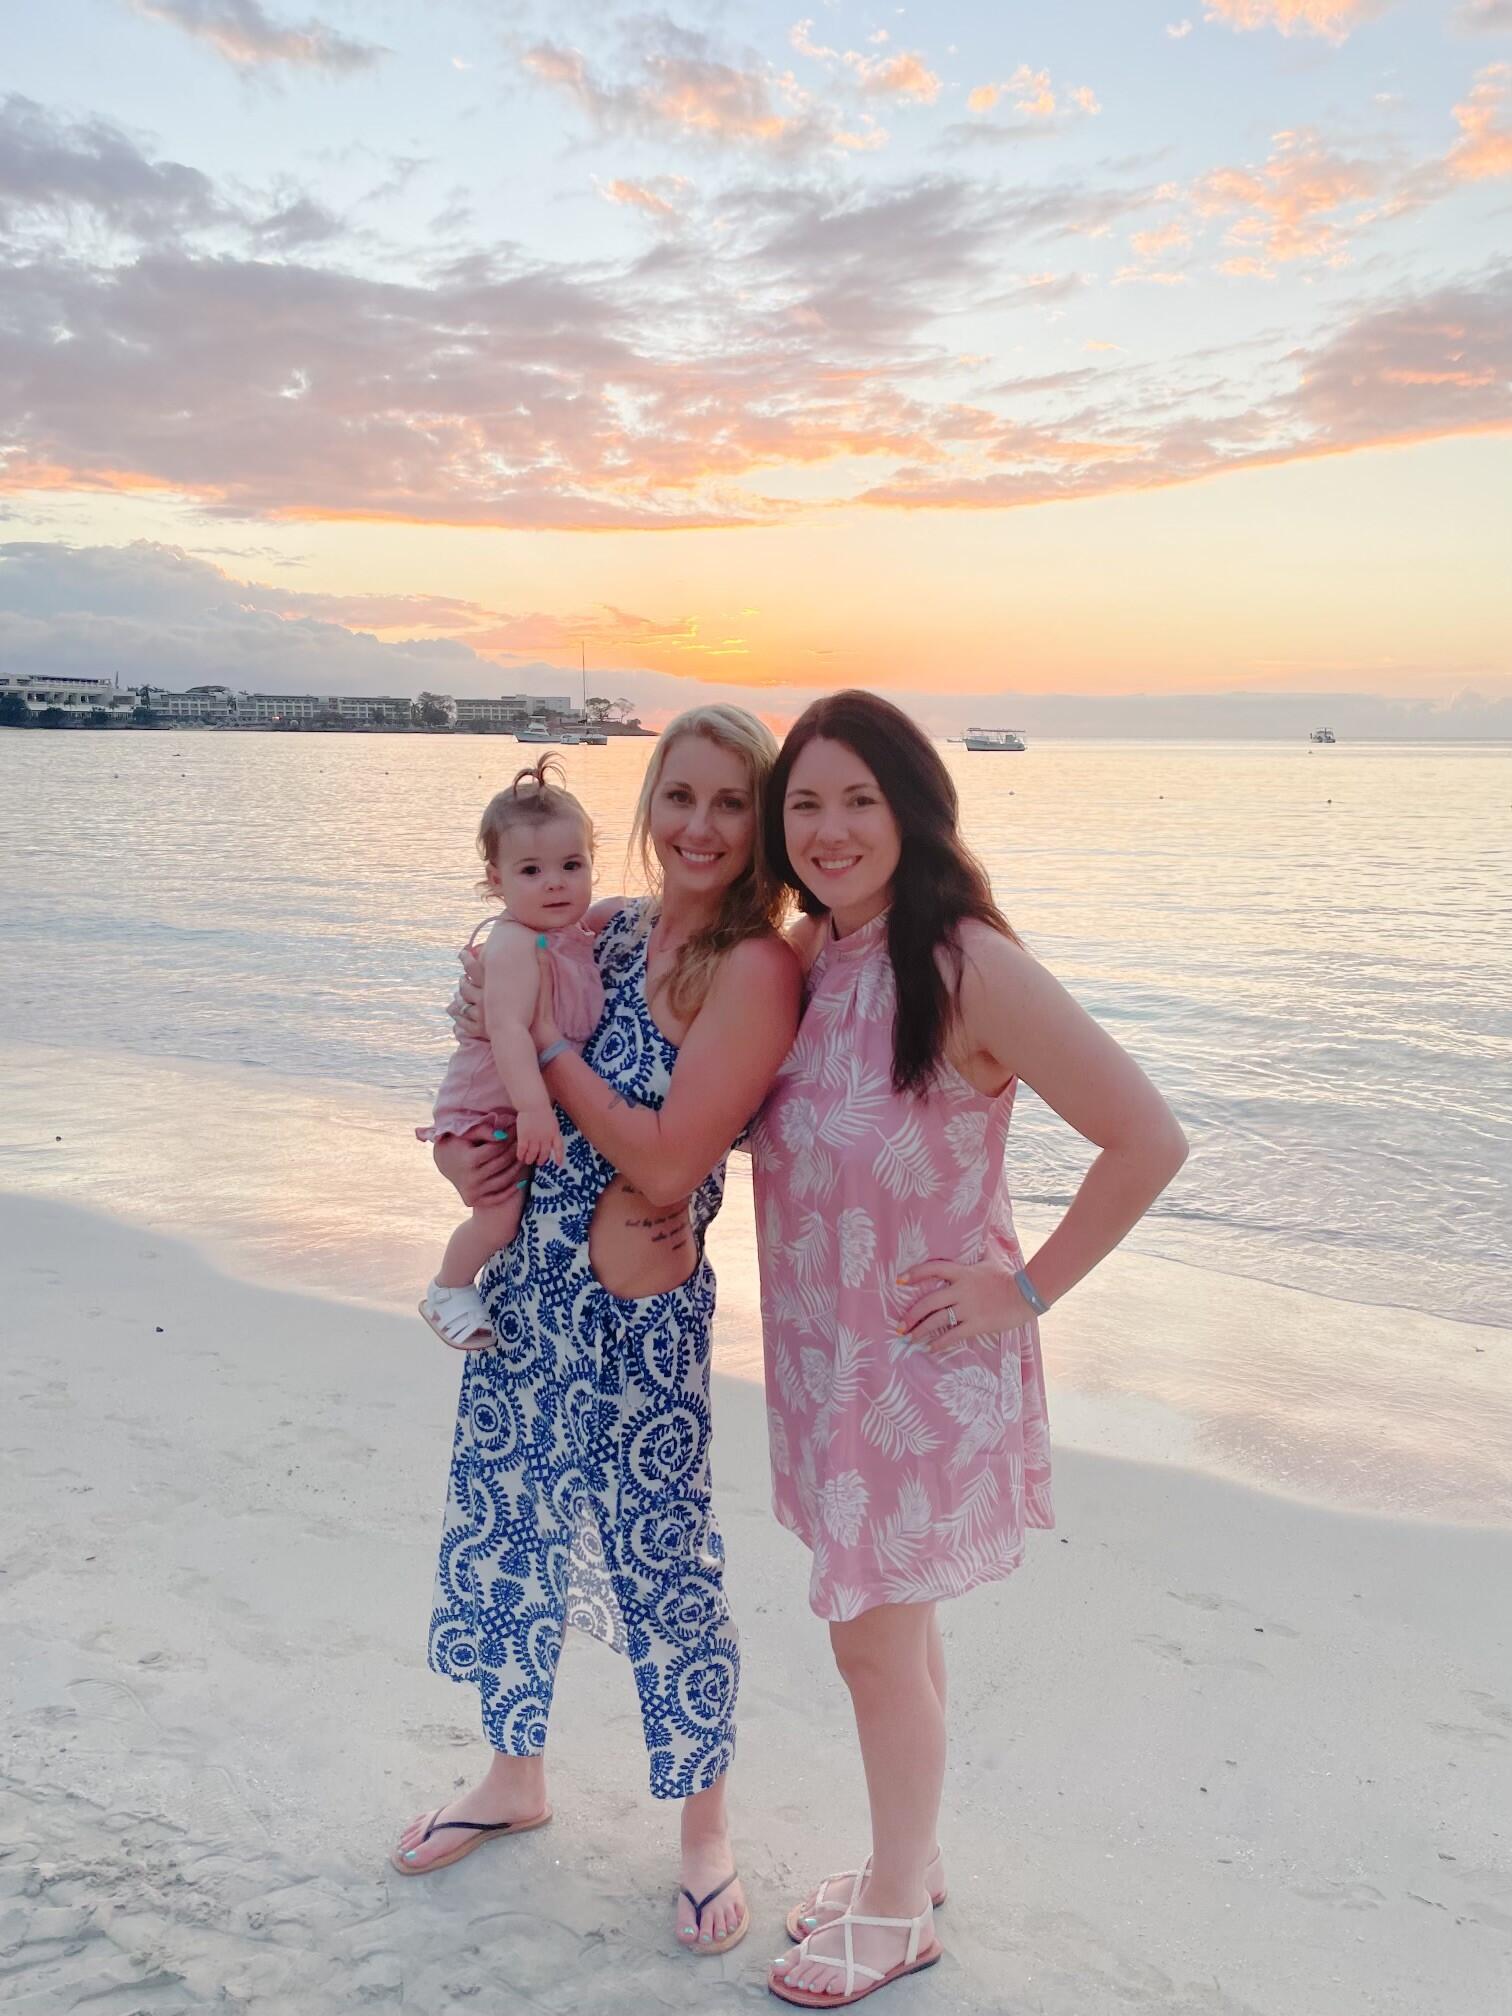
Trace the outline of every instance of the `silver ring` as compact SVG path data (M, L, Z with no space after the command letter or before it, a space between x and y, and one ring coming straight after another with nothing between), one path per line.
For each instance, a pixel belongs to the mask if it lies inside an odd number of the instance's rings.
M948 1327L952 1329L958 1327L960 1318L957 1311L954 1306L949 1306L946 1311L948 1322Z

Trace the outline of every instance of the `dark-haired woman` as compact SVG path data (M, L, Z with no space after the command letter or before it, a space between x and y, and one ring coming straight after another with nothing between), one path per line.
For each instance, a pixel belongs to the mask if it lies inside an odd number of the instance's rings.
M806 2006L839 2007L939 1958L931 1908L945 1893L936 1829L945 1758L945 1676L935 1603L1011 1573L1023 1557L1025 1527L1052 1524L1047 1422L1036 1319L1113 1250L1176 1173L1187 1152L1181 1129L1146 1077L1015 939L958 833L956 792L936 751L908 718L876 696L850 691L816 702L791 730L769 784L776 870L799 894L809 989L800 1035L763 1110L754 1144L775 1511L812 1548L811 1607L829 1622L837 1665L852 1695L871 1806L872 1853L860 1871L826 1879L788 1918L797 1947L774 1964L768 1983L780 1998ZM1026 1265L1001 1173L1013 1097L1020 1078L1100 1150L1060 1225Z

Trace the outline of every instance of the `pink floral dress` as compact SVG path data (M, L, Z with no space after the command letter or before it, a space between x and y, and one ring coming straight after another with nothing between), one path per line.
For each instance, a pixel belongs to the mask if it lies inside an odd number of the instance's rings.
M847 1620L877 1605L948 1597L1012 1572L1023 1560L1025 1527L1053 1525L1047 1411L1036 1324L939 1352L897 1336L897 1319L923 1289L898 1286L897 1276L929 1257L976 1262L995 1252L1023 1265L1002 1170L1015 1084L989 1099L947 1064L929 1098L894 1093L891 1082L895 989L883 915L844 939L827 939L812 968L801 1030L752 1131L774 1511L813 1550L810 1603L828 1621Z

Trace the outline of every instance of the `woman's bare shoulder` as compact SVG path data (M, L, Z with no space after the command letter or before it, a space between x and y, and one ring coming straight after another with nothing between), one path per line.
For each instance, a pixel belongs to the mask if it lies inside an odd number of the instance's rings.
M796 948L782 935L776 932L765 933L745 939L732 948L721 963L720 979L728 984L758 985L784 981L794 972L799 956Z
M828 915L814 916L801 914L786 928L786 941L798 958L805 973L812 965L824 940L829 924Z

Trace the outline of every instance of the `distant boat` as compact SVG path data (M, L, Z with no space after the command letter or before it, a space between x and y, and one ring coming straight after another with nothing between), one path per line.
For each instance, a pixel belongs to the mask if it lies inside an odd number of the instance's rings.
M1315 744L1335 744L1337 739L1332 729L1328 727L1321 727L1310 732L1309 741Z
M579 746L584 739L582 735L574 733L557 733L543 727L528 727L516 731L516 741L529 744L548 744L554 746Z
M603 733L589 732L580 739L588 746L607 746L609 738Z
M1024 752L1027 745L1021 732L1007 728L976 728L967 728L964 738L965 747L969 751L1002 752Z

